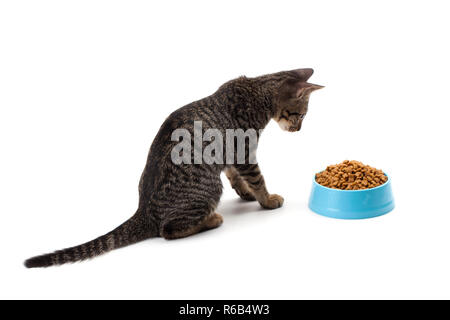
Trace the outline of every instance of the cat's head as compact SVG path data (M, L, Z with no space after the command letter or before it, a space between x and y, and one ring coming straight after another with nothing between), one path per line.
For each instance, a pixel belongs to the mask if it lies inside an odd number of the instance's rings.
M304 119L307 113L310 94L314 91L323 88L323 86L312 84L307 82L313 73L313 69L297 69L297 70L282 72L274 75L279 79L274 100L275 113L273 118L279 125L282 129L291 132L295 132L300 130Z

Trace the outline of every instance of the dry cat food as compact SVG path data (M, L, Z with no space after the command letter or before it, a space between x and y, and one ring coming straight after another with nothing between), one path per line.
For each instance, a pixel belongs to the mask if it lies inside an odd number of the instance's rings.
M382 170L377 169L364 164L358 161L352 160L344 160L342 163L328 166L324 171L316 174L316 182L326 187L344 190L356 190L373 188L384 184L388 179Z

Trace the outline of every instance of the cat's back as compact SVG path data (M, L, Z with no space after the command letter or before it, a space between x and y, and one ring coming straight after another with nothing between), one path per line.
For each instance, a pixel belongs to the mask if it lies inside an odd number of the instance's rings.
M175 130L183 130L183 133L187 133L193 141L194 137L194 125L196 121L200 122L203 131L209 128L224 128L228 125L222 120L224 109L221 117L219 112L223 108L214 96L210 96L203 99L193 102L178 109L173 112L165 119L153 141L148 156L146 168L141 179L141 184L149 186L150 185L156 186L159 180L164 179L165 176L172 173L174 164L172 163L171 154L173 149L180 141L180 137Z
M194 122L201 122L202 128L214 128L218 129L227 128L230 126L230 108L217 93L199 100L195 101L176 110L168 116L162 125L155 140L160 139L168 135L171 135L174 130L179 129L186 129L193 134Z

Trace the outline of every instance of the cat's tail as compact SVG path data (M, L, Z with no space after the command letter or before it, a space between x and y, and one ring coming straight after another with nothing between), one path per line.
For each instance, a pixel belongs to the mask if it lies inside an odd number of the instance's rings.
M112 231L89 242L74 247L68 248L51 253L33 257L25 261L24 265L28 268L46 267L65 264L92 258L115 249L130 245L149 238L157 236L157 229L153 223L146 217L138 211L134 216Z

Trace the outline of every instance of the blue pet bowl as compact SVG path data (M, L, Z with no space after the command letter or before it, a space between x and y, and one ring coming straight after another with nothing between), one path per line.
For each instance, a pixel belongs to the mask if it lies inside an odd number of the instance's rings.
M394 201L389 176L387 182L375 188L358 190L342 190L325 187L316 182L314 176L312 189L309 201L309 208L316 213L325 216L340 219L359 219L372 218L386 214L394 209Z

